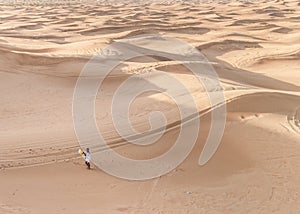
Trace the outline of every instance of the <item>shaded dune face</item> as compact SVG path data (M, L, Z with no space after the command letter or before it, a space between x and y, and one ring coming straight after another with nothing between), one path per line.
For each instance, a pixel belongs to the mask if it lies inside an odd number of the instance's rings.
M80 207L78 199L64 197L56 192L58 186L71 196L75 188L87 200L86 204L108 211L140 213L145 210L149 213L185 213L188 208L194 213L215 211L237 213L243 210L265 213L297 213L300 209L299 187L300 171L300 39L300 6L298 1L261 1L252 2L208 3L199 4L187 3L164 4L150 3L144 6L136 3L105 5L66 5L12 6L0 3L0 173L0 188L7 194L12 195L12 183L16 177L24 175L26 185L18 187L26 193L30 192L30 179L42 186L40 179L56 173L62 176L60 181L49 181L49 191L53 198L53 203L66 200L67 210L85 211L86 207ZM204 166L197 165L207 139L212 121L211 113L212 109L207 93L220 89L211 88L207 90L182 63L164 57L152 55L134 58L121 63L106 77L98 92L95 102L95 119L99 130L110 147L122 156L138 160L145 160L165 154L174 144L180 132L182 122L176 102L165 94L156 92L142 93L131 104L129 111L130 121L137 135L151 130L149 115L154 111L160 111L165 115L167 131L154 145L138 146L127 141L116 131L112 119L111 105L114 93L127 79L136 75L132 85L139 84L141 78L150 82L163 81L164 76L157 73L170 75L183 83L195 100L200 120L200 127L194 148L185 161L174 170L158 179L136 184L109 177L101 170L95 170L89 179L93 185L87 185L79 180L86 181L83 163L77 153L79 146L73 126L72 107L74 88L81 71L93 56L98 54L113 41L126 41L128 37L141 36L145 34L159 34L180 39L203 53L218 74L226 101L227 114L225 130L220 147L210 161ZM21 207L14 206L0 193L0 213L27 211L25 207L34 208L33 202L15 194L14 198ZM109 192L112 198L117 198L119 202L97 205L96 200L91 198L88 191ZM145 37L143 45L150 47L155 41ZM102 155L106 150L100 146L94 150ZM40 207L35 208L38 213L47 205L42 203ZM61 208L54 208L49 213L62 212ZM109 200L104 195L97 195L99 200ZM134 198L134 202L129 200L128 194ZM167 50L175 47L158 47ZM159 89L167 89L169 85L165 85ZM124 93L124 99L131 95ZM136 200L135 194L142 198ZM191 188L193 193L186 194Z

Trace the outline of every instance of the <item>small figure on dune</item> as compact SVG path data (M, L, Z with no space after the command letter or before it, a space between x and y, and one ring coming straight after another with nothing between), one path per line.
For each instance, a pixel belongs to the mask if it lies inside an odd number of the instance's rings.
M89 148L87 148L85 153L82 149L77 150L79 151L78 152L84 159L85 160L85 164L86 164L88 169L90 169L90 167L91 157Z
M85 154L85 163L87 166L89 170L90 168L91 156L89 150L89 148L87 148Z

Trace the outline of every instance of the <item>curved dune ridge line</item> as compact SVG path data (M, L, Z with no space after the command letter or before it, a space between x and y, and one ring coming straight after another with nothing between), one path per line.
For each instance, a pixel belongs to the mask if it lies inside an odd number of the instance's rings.
M100 208L104 213L189 213L208 213L212 212L233 213L247 212L260 213L297 213L300 209L299 182L300 176L300 124L299 120L300 94L300 6L297 0L248 1L214 2L198 4L194 1L181 3L177 1L172 3L165 1L148 3L142 6L139 1L131 1L126 4L116 4L109 1L100 1L96 4L40 5L11 6L9 2L0 1L0 150L0 213L57 213L61 212L74 213L99 213ZM179 134L182 124L200 117L199 133L194 149L185 161L173 171L157 179L138 183L125 181L109 176L99 169L87 173L82 158L76 153L79 147L74 130L72 114L72 102L74 89L78 76L93 55L99 55L114 41L125 42L137 47L140 43L143 47L168 52L176 51L181 47L157 45L155 38L145 36L140 40L127 38L146 34L158 34L179 39L195 47L204 54L219 76L221 88L205 88L183 64L195 63L191 60L179 62L157 56L147 56L131 59L117 66L105 79L98 93L95 103L97 126L109 146L123 156L138 160L150 159L163 154L171 148ZM175 100L163 93L151 92L142 94L133 101L129 112L131 124L137 133L125 137L132 140L139 139L146 134L164 133L154 145L137 146L125 140L115 130L111 116L111 104L114 93L125 80L136 75L132 81L135 86L144 78L160 89L168 91L169 86L161 84L164 80L164 73L181 81L187 88L196 103L199 112L181 120ZM211 123L211 111L224 103L210 105L208 94L223 90L227 111L227 123L220 147L208 163L200 168L198 161L206 141ZM152 111L162 111L167 123L166 127L150 127L149 116ZM93 148L93 152L101 155L107 148L99 145ZM131 95L131 91L123 91L124 99ZM202 81L211 81L210 76L201 76ZM178 93L177 97L186 97L185 93Z

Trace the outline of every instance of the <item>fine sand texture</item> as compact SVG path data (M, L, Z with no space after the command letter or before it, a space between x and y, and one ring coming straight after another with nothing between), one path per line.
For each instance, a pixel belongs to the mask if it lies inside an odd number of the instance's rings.
M255 213L300 213L300 4L298 0L256 0L250 1L225 1L196 4L192 2L165 4L155 2L90 4L86 3L62 5L56 4L11 4L0 1L0 189L0 214L33 213L51 214L56 213L96 213L176 213L180 214ZM178 39L191 45L205 55L219 76L226 102L226 126L221 143L216 153L206 165L200 167L198 160L207 138L212 121L211 111L215 106L210 105L206 91L195 79L192 73L179 62L153 56L141 57L130 60L117 67L105 80L97 95L96 103L96 120L99 129L110 146L121 155L139 160L152 158L165 153L174 143L180 132L181 121L175 101L162 93L143 93L136 98L130 109L130 121L139 134L151 129L148 118L152 111L162 111L170 129L155 144L144 147L131 144L120 137L114 128L111 116L111 106L113 94L123 81L135 74L151 81L163 82L163 77L156 72L166 73L183 82L194 98L201 123L196 143L192 151L182 164L167 174L158 178L142 181L133 181L116 178L99 169L92 163L92 170L87 170L83 159L76 153L80 147L74 130L72 114L72 101L77 78L89 59L114 41L124 41L131 36L142 36L143 45L150 47L155 43L152 37L143 38L143 34L158 34ZM168 50L175 47L161 46L160 50ZM132 86L139 84L139 78L135 78ZM169 85L160 86L167 91ZM132 39L132 44L142 41ZM100 147L96 154L103 152ZM212 87L211 91L220 90Z

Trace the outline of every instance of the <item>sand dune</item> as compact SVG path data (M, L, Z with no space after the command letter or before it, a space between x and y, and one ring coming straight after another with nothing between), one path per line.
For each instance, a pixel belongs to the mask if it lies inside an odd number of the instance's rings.
M125 4L107 4L41 5L13 6L0 0L0 105L0 213L299 213L300 207L299 185L300 173L300 27L300 6L297 0L260 1L251 2L204 3L198 4L191 2L166 4L133 2ZM212 88L208 90L223 90L227 109L227 122L221 144L213 158L204 166L198 166L199 156L204 146L210 126L212 109L205 90L182 63L154 56L135 58L120 65L106 78L96 99L96 117L99 129L111 147L124 156L136 159L148 159L163 154L174 144L182 123L176 105L173 100L160 93L143 94L133 102L130 112L133 127L142 134L150 128L148 117L153 110L163 112L167 121L167 131L155 144L141 148L125 141L115 130L110 110L113 94L122 82L135 73L150 81L163 82L162 73L167 73L186 84L195 101L201 122L194 150L181 165L166 175L152 180L137 182L122 180L108 175L94 166L90 172L86 170L82 159L76 154L79 146L74 130L72 114L72 102L74 89L78 76L93 55L97 54L114 41L125 41L129 37L144 34L157 34L177 38L195 47L205 55L220 77L221 88ZM150 48L154 42L153 38L144 38L143 43ZM106 149L98 146L95 151L100 154ZM158 47L165 50L178 47ZM133 84L139 84L139 79L135 79ZM131 95L124 93L124 97Z

